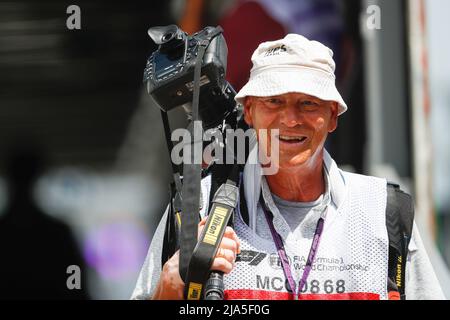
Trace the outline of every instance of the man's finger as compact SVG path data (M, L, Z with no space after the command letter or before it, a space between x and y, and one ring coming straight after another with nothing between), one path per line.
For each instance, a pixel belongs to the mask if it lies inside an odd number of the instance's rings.
M212 265L211 270L223 272L223 273L227 274L231 272L233 268L233 264L224 258L220 257L216 258L215 258Z

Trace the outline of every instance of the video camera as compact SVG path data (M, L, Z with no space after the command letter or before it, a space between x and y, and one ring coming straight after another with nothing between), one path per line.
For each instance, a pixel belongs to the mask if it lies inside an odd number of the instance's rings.
M170 155L173 148L167 112L182 105L191 121L188 128L195 138L190 147L194 150L202 147L196 139L196 135L203 130L220 131L224 137L227 129L245 129L246 126L242 118L242 112L234 100L236 93L230 84L225 79L228 52L222 28L208 27L190 36L174 25L162 27L153 27L148 30L148 34L159 47L148 59L144 73L144 80L149 94L160 108L165 131L167 145ZM219 272L211 272L210 268L227 225L232 223L239 196L239 180L241 168L237 163L212 165L207 169L211 174L211 194L208 219L202 234L197 239L197 226L199 219L200 186L202 169L201 164L185 162L183 166L183 183L177 166L172 162L174 181L171 185L171 196L161 263L163 264L180 248L180 261L179 265L180 275L185 283L185 297L190 300L206 299L211 300L223 299L224 293L223 274ZM220 146L227 153L227 142ZM200 123L200 129L196 127L196 122Z
M147 86L147 90L162 110L166 112L180 106L184 108L189 116L191 116L194 84L194 71L200 46L206 40L210 41L202 60L200 83L200 96L199 113L204 129L214 128L222 125L224 121L229 123L234 127L237 116L236 112L236 104L234 100L236 93L232 87L225 79L228 49L223 34L215 32L218 28L208 27L190 36L181 30L175 25L160 27L153 27L148 30L149 37L160 47L149 58L144 73L144 81Z

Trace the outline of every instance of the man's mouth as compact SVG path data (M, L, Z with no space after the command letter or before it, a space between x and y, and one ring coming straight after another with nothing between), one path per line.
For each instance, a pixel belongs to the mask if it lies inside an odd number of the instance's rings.
M307 137L305 136L300 135L296 136L288 135L290 136L284 135L279 135L278 138L281 142L292 144L297 144L305 142L307 139Z

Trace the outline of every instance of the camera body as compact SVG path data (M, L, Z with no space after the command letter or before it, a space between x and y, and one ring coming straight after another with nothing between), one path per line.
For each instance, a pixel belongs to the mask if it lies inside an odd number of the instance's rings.
M194 69L196 65L200 44L206 40L210 41L204 55L201 69L199 114L205 128L213 128L221 124L236 107L234 97L236 93L229 83L225 79L228 49L223 34L214 32L216 28L208 27L190 36L181 30L175 25L171 25L163 27L153 27L148 30L148 34L159 47L148 59L144 73L144 82L146 83L148 92L163 111L167 112L182 105L187 112L191 113L191 103L193 98L194 80Z

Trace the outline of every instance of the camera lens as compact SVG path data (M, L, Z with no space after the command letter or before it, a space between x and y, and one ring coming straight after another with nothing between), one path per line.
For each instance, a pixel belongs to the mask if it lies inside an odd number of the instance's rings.
M163 41L166 42L172 39L173 35L173 33L169 33L165 34L162 38Z

